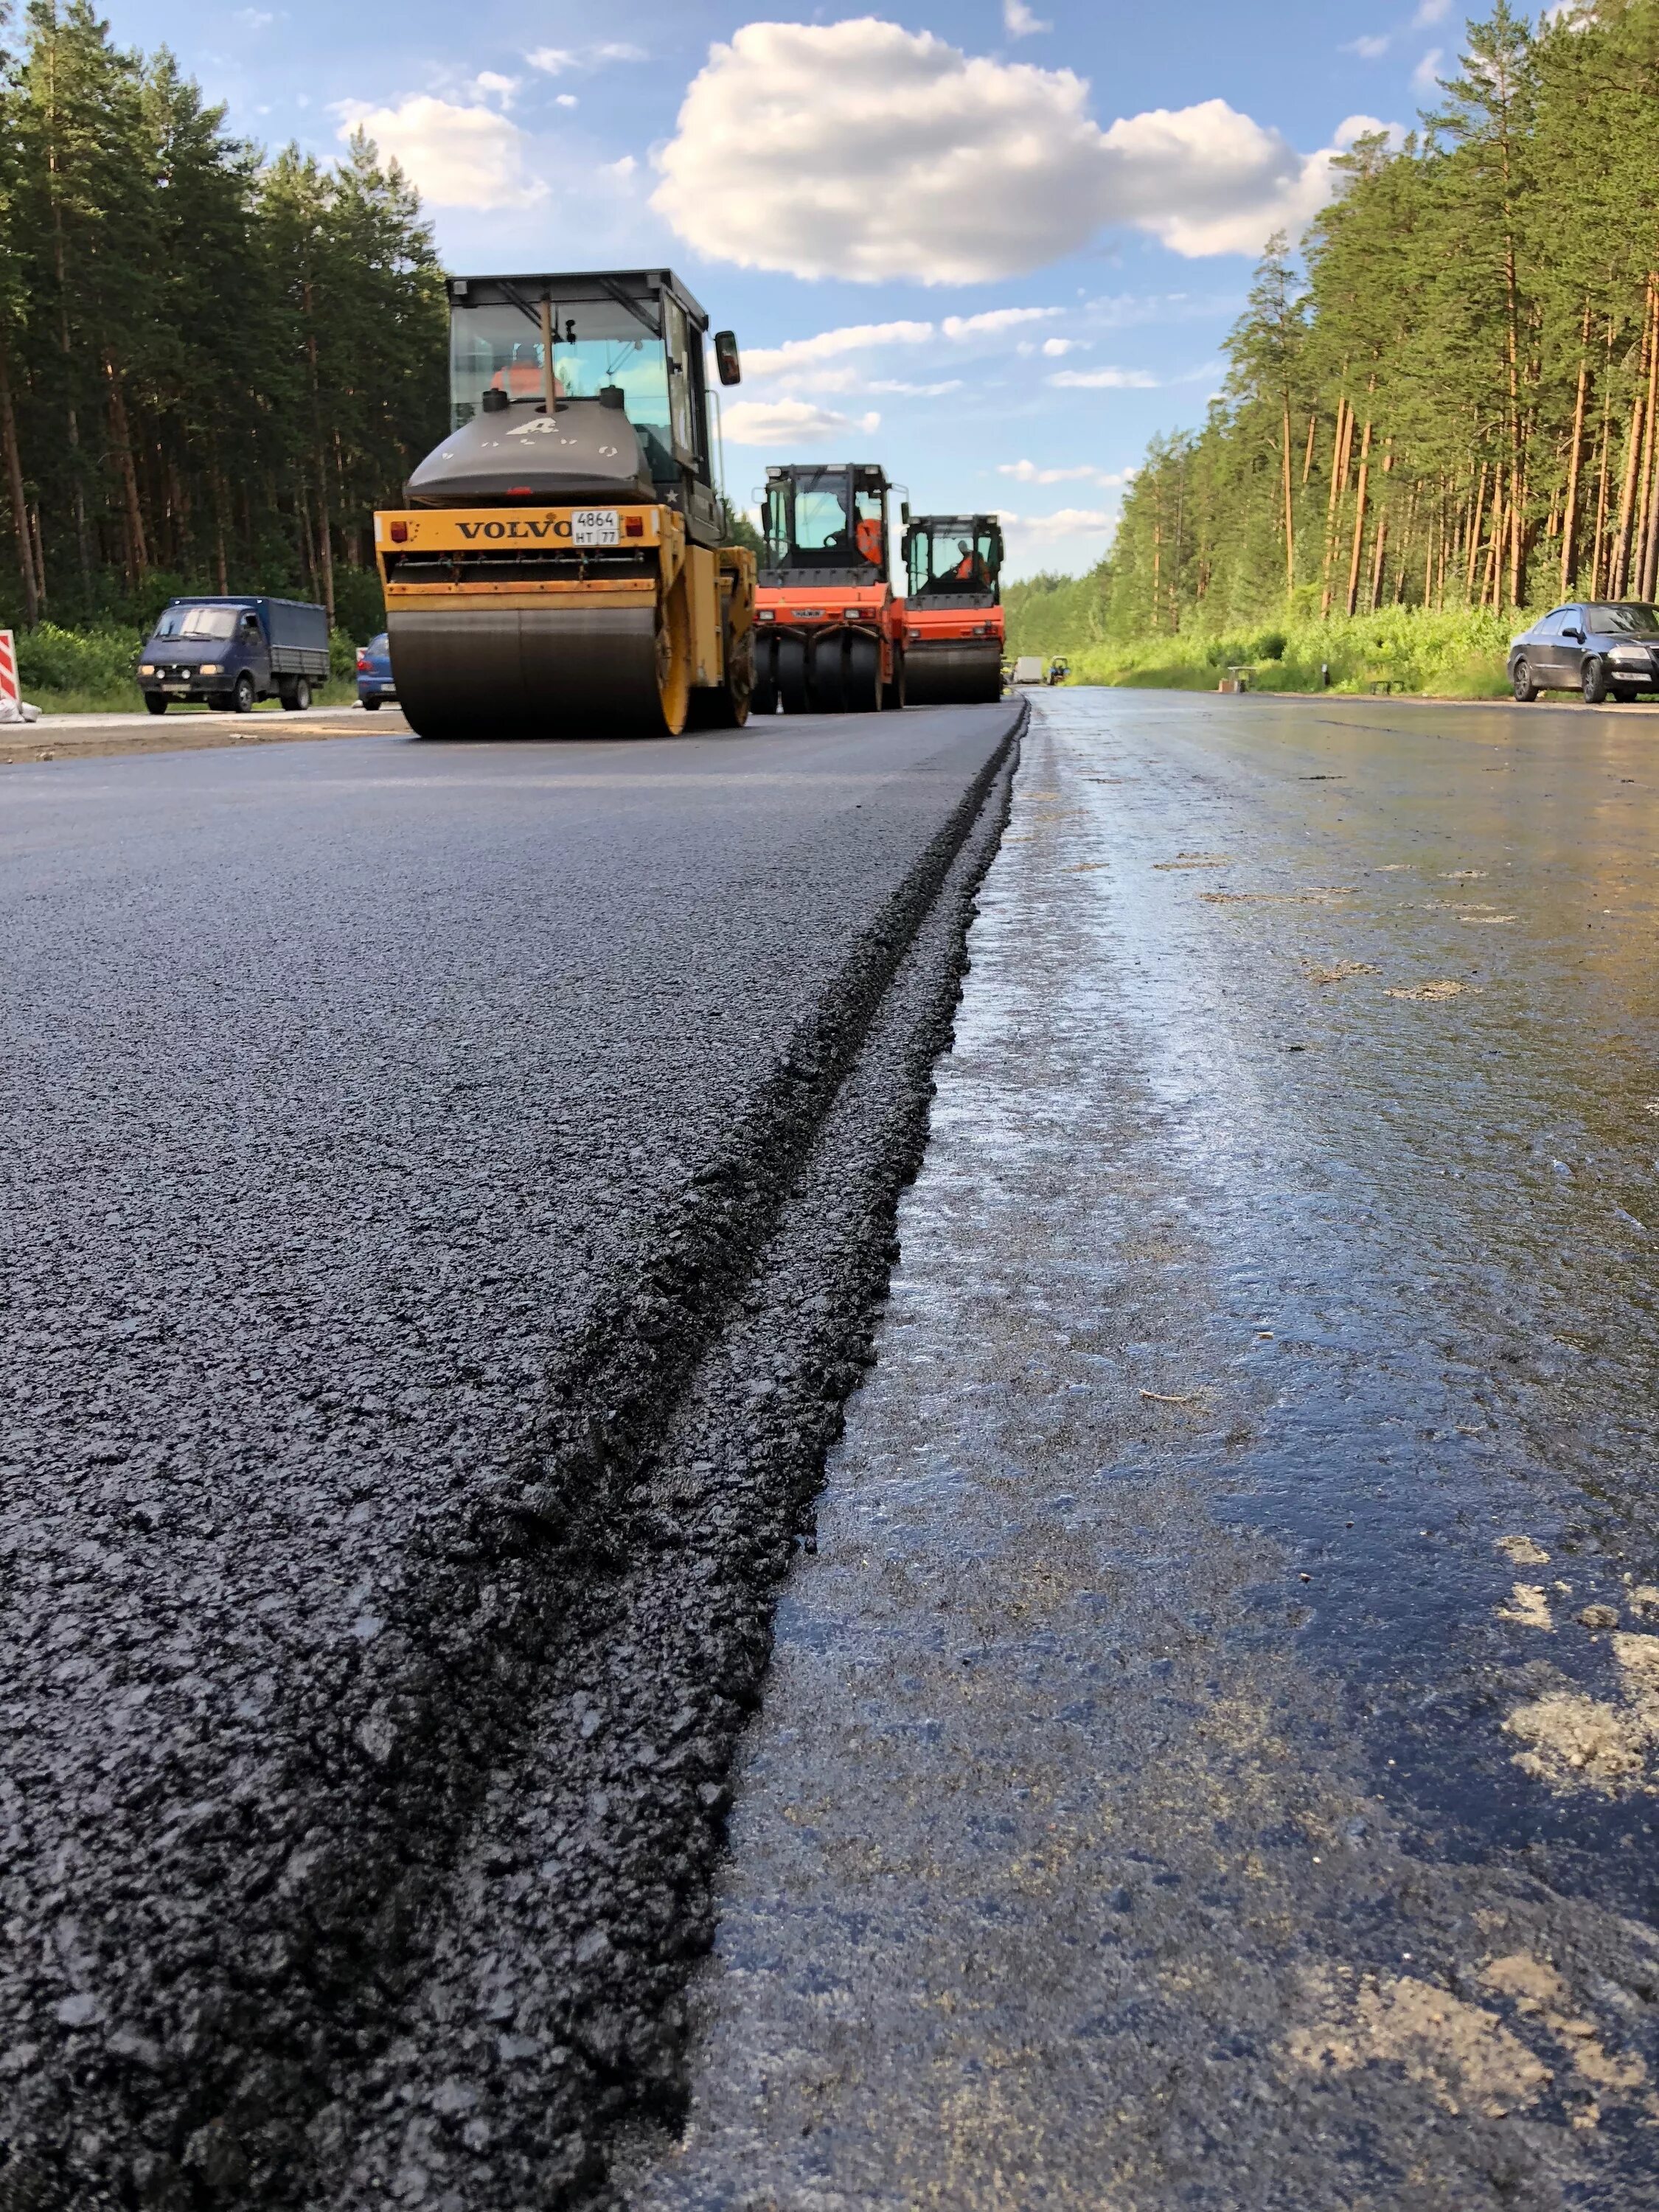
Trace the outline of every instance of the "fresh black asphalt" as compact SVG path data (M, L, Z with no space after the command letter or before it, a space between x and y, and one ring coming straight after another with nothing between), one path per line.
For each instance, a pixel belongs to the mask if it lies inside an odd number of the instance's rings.
M708 1935L732 1743L757 1693L777 1577L810 1529L811 1497L886 1276L897 1188L919 1156L933 1054L946 1036L974 886L994 845L1019 710L1006 707L799 723L656 744L428 747L403 737L9 769L0 822L4 1047L0 1486L1 2208L430 2205L492 2212L604 2197L607 2132L641 2107L672 2118L684 2095L678 1990Z

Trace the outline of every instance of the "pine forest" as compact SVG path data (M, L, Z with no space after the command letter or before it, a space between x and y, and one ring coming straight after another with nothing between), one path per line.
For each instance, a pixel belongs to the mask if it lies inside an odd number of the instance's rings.
M289 592L326 604L334 620L360 638L375 625L380 604L366 523L443 428L445 321L442 280L414 191L360 136L332 166L290 149L270 158L233 134L165 52L148 58L118 48L87 0L34 0L0 27L0 527L5 537L0 618L33 632L37 678L64 680L72 629L118 629L127 640L170 593L189 589Z
M1014 587L1012 626L1022 650L1085 650L1085 667L1130 680L1212 681L1218 663L1327 659L1354 678L1377 666L1458 688L1459 662L1473 689L1501 681L1501 645L1516 610L1572 595L1653 599L1659 586L1659 0L1598 0L1533 26L1505 7L1466 31L1462 62L1417 133L1393 149L1382 133L1359 138L1341 161L1341 188L1292 259L1282 238L1272 242L1227 348L1228 374L1201 429L1155 441L1127 494L1112 551L1088 580Z

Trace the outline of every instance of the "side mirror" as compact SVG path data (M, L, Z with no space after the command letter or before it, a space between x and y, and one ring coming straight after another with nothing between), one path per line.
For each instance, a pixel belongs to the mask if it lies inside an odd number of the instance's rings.
M1562 633L1565 639L1581 643L1584 642L1584 634L1581 629L1575 628L1565 628Z
M714 341L719 379L722 386L732 386L741 382L741 367L738 342L732 331L726 331L715 333Z
M911 520L911 514L910 505L908 499L901 501L901 515L903 525L908 527Z

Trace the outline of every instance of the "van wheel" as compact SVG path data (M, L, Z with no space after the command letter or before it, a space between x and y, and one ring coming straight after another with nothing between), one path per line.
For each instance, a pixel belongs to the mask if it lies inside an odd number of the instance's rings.
M307 678L301 677L293 680L283 687L281 695L281 702L284 710L302 712L307 710L312 703L312 694Z
M382 701L377 696L364 696L360 701L360 704L364 711L379 711Z
M237 679L230 697L231 711L242 714L251 711L255 702L255 687L251 675L245 671Z
M166 713L169 702L165 696L155 693L145 693L145 706L151 714L159 715Z

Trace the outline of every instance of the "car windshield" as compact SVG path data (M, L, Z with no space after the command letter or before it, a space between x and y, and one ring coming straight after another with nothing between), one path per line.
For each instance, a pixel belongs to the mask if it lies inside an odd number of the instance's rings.
M995 584L1000 561L1000 534L983 523L944 520L919 528L910 536L908 562L909 587L913 593L953 592L966 593L988 592Z
M665 445L672 443L668 347L618 300L562 301L551 303L555 398L595 398L605 386L621 386L629 419L636 429L654 430ZM545 393L539 301L526 300L527 313L512 305L453 305L451 330L452 428L459 428L477 414L485 390L504 391L513 400L538 401ZM640 302L641 314L655 322L657 303L647 298ZM682 423L682 443L690 442Z
M1591 605L1585 609L1588 629L1598 634L1659 634L1659 614L1653 606L1634 603Z
M191 606L170 606L163 611L153 635L159 638L227 639L233 636L240 610L233 607L194 605Z

